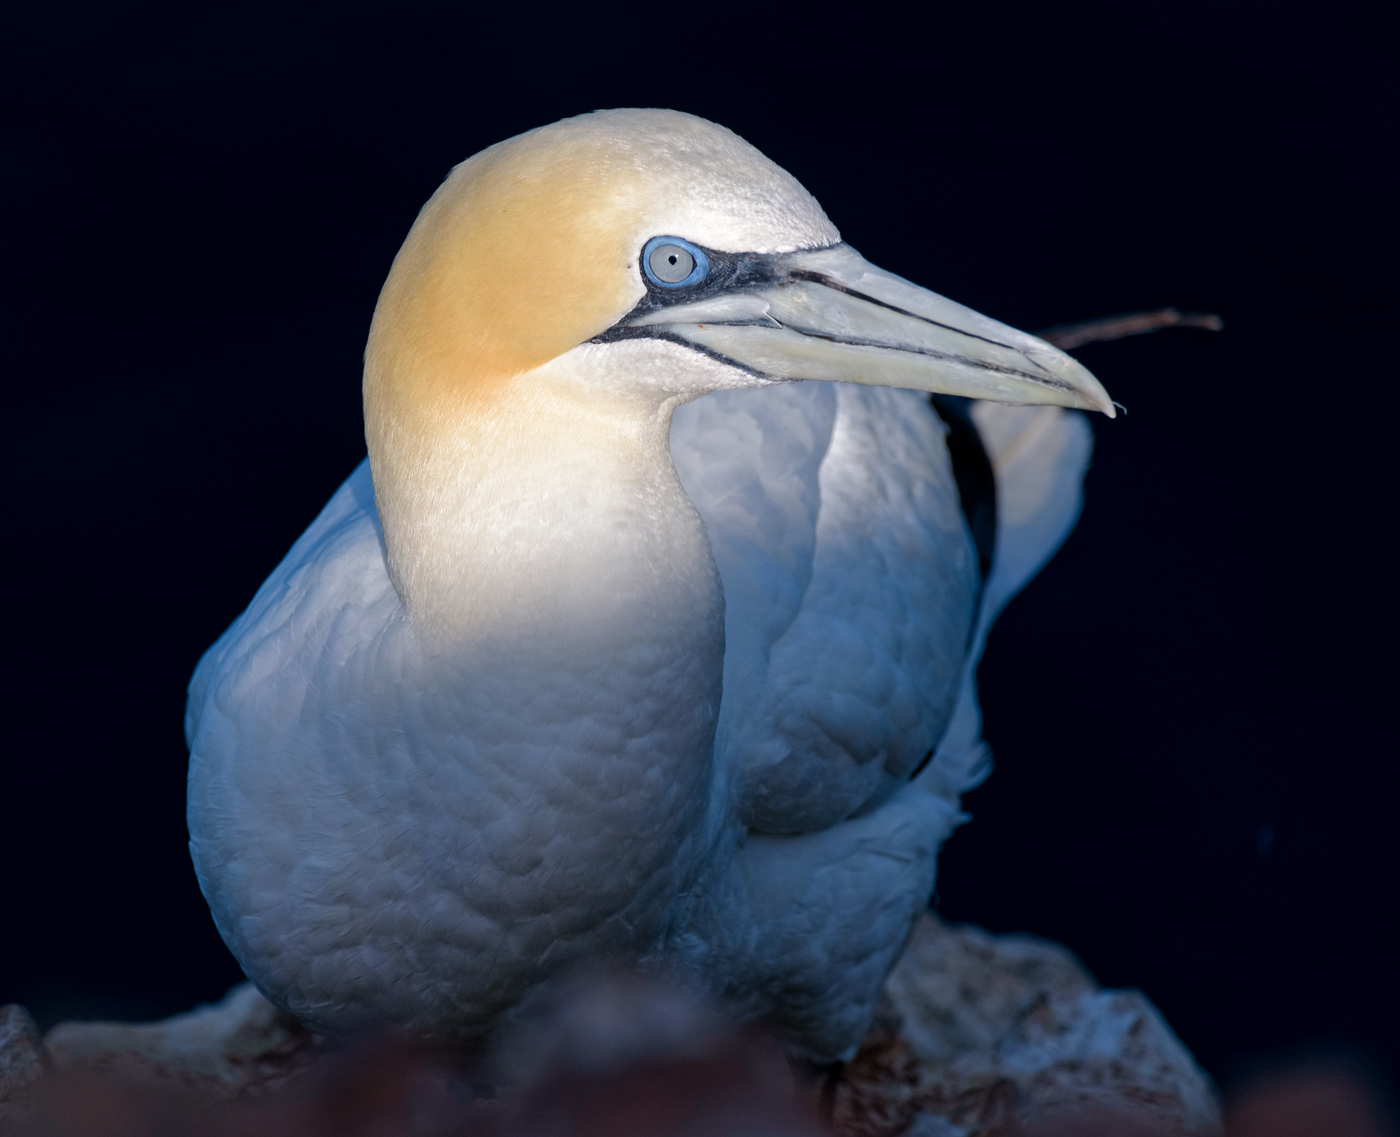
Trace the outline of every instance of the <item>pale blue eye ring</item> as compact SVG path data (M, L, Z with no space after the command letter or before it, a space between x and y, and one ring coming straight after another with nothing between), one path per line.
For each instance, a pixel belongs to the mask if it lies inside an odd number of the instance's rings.
M708 258L703 250L682 238L670 236L657 236L648 241L644 247L641 259L643 270L650 281L661 288L674 289L691 286L704 280L709 270Z

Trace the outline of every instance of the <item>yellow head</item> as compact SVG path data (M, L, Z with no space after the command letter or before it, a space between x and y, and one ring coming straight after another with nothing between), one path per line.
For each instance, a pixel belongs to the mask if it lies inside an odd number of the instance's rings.
M364 390L371 446L390 420L486 411L516 377L540 366L616 324L646 293L637 257L646 240L659 233L681 233L702 244L732 251L780 252L835 244L840 238L816 202L797 181L727 129L689 115L663 110L613 110L568 119L496 144L457 166L422 210L395 261L376 308L367 348Z

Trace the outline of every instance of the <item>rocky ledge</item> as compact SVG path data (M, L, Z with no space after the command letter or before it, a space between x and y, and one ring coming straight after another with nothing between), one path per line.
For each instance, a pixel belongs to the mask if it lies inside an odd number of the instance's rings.
M566 1056L501 1098L440 1056L325 1053L314 1038L245 983L215 1005L151 1024L61 1023L42 1038L23 1007L0 1008L0 1132L86 1134L97 1111L125 1110L189 1118L161 1132L321 1132L323 1119L336 1115L339 1133L371 1132L326 1099L344 1103L368 1082L397 1079L393 1092L374 1092L375 1132L536 1134L595 1131L584 1119L605 1080L609 1110L595 1117L599 1133L666 1132L696 1137L732 1132L738 1117L753 1136L790 1137L834 1131L840 1137L1017 1137L1024 1134L1113 1133L1189 1137L1219 1133L1219 1115L1212 1085L1149 1001L1137 991L1103 991L1071 953L1056 944L1026 936L993 936L977 928L948 926L931 915L922 920L889 982L876 1020L857 1056L824 1091L824 1110L811 1109L817 1096L780 1075L772 1047L749 1033L716 1029L714 1015L670 993L633 985L602 986L544 1028L555 1034L542 1041L538 1022L527 1050ZM596 1030L639 1034L614 1048L617 1058L599 1065ZM639 1122L659 1110L686 1113L680 1126ZM75 1095L107 1103L85 1114L71 1108ZM289 1103L280 1124L270 1123L278 1101ZM569 1052L590 1052L586 1062L568 1060ZM579 1036L560 1047L562 1033Z
M1211 1083L1151 1003L1140 992L1101 990L1081 963L1060 945L1025 935L994 936L974 927L949 927L931 915L918 924L911 942L887 983L886 996L874 1025L838 1087L834 1120L837 1132L850 1137L989 1137L1026 1132L1079 1132L1089 1117L1103 1131L1182 1135L1218 1133L1219 1110Z

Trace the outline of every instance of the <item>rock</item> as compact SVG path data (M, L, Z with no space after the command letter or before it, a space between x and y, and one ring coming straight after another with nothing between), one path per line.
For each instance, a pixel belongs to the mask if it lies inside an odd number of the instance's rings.
M720 1137L822 1137L828 1132L820 1120L820 1083L794 1069L775 1039L762 1032L747 1030L720 1014L713 1005L655 975L601 971L576 975L531 1000L497 1043L492 1064L497 1075L493 1119L499 1126L493 1137L567 1137L592 1133L609 1137ZM480 1137L486 1118L479 1114L460 1130Z
M976 928L947 926L930 913L917 926L909 946L889 980L876 1023L838 1086L834 1122L840 1137L1000 1137L1032 1132L1088 1132L1112 1122L1112 1131L1192 1137L1220 1132L1218 1111L1210 1082L1149 1001L1137 991L1100 991L1089 973L1062 947L1027 936L993 936Z
M0 1130L7 1128L10 1123L22 1120L27 1114L26 1091L43 1077L50 1065L34 1021L25 1008L15 1004L0 1006Z
M15 1004L0 1006L0 1109L19 1098L24 1090L43 1076L48 1066L48 1060L35 1023L25 1008Z
M112 1081L143 1087L183 1087L225 1099L270 1089L314 1060L313 1037L306 1029L271 1005L249 982L233 988L221 1002L154 1023L66 1022L52 1028L43 1042L56 1070L80 1069Z
M74 1098L86 1098L90 1112L149 1119L171 1109L228 1119L227 1134L274 1132L302 1134L380 1132L523 1134L571 1133L588 1118L596 1131L620 1134L664 1131L681 1114L710 1126L683 1130L808 1135L818 1130L773 1039L732 1027L712 1009L643 976L586 975L520 1012L495 1053L495 1069L462 1064L466 1058L385 1038L323 1056L311 1035L244 984L216 1005L153 1024L67 1023L55 1027L41 1046L27 1014L7 1007L0 1031L0 1087L35 1085L34 1105L52 1122ZM1070 952L1046 941L946 926L931 914L921 921L893 974L872 1029L830 1096L836 1137L1087 1137L1091 1134L1202 1137L1220 1132L1211 1084L1147 999L1135 991L1103 991ZM54 1123L45 1133L87 1133L81 1124ZM129 1103L110 1096L112 1087L137 1087ZM44 1078L46 1049L56 1074Z
M754 1137L823 1137L816 1097L796 1076L775 1039L737 1027L706 1003L655 977L597 972L560 985L508 1024L509 1042L495 1058L510 1069L487 1069L477 1057L388 1033L295 1053L315 1056L304 1070L273 1085L261 1075L266 1032L254 1032L256 1045L240 1049L254 1058L229 1071L230 1039L245 1033L249 1019L266 1024L268 1012L238 990L219 1007L144 1027L69 1024L52 1036L63 1066L38 1082L26 1127L2 1128L3 1137L91 1137L96 1134L218 1135L222 1137L383 1137L389 1133L427 1137L562 1137L587 1133L613 1137L706 1137L740 1133ZM253 1097L255 1084L270 1091Z

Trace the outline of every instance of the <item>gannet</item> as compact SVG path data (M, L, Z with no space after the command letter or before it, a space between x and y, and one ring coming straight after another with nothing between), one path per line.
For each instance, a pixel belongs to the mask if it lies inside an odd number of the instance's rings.
M959 819L958 796L985 772L973 671L991 618L1062 540L1076 516L1089 436L1081 416L1058 408L1114 409L1093 375L1062 351L866 263L795 179L724 127L665 110L614 110L575 117L496 144L457 166L421 211L391 269L371 321L362 382L368 454L197 668L187 704L189 842L200 885L224 941L265 996L322 1034L392 1027L447 1041L477 1040L551 977L598 959L667 967L741 1015L768 1020L795 1053L823 1063L852 1053L884 979L932 892L937 847ZM998 483L997 547L984 582L932 393L1023 405L972 404Z

